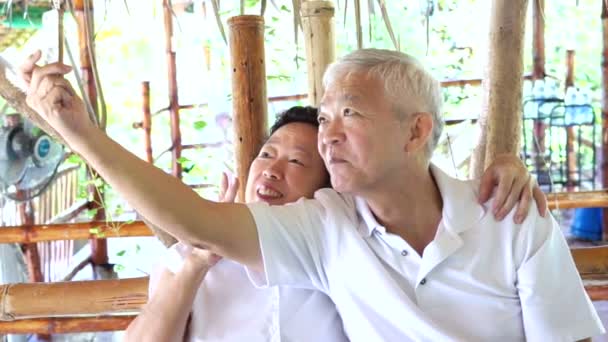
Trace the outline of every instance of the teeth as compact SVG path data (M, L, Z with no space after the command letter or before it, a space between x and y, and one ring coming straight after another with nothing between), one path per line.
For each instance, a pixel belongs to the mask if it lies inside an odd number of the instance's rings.
M260 195L273 197L277 198L282 197L282 194L269 188L263 186L258 189L258 192Z

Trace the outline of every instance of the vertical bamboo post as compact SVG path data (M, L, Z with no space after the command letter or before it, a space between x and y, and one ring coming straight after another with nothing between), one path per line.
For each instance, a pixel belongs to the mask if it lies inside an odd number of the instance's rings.
M545 69L545 16L544 10L545 6L545 0L533 0L533 75L533 79L542 79L546 76Z
M90 34L88 20L93 20L93 1L74 0L74 13L78 27L79 48L80 56L81 72L87 97L92 106L93 110L97 110L98 97L92 67L91 60L94 56L94 47L93 42L89 40ZM106 240L100 239L90 239L92 255L92 262L96 265L103 265L108 263L107 248L107 244ZM103 203L103 194L92 183L88 188L93 200L93 208L97 209L94 219L96 221L101 221L105 220L105 209L101 203ZM91 7L85 9L85 2ZM88 178L92 178L91 173ZM89 11L90 15L85 12Z
M608 187L608 9L605 1L601 0L602 9L601 14L603 38L602 57L602 162L601 166L602 174L602 184L604 188ZM603 209L603 240L608 240L608 209Z
M142 84L142 100L143 122L143 126L145 143L146 159L149 163L153 163L153 159L151 137L151 122L150 99L150 82L145 80Z
M566 130L567 139L566 146L566 160L568 167L569 171L567 175L567 187L568 191L573 191L573 184L572 180L576 178L576 170L577 166L576 161L576 155L574 149L574 140L575 134L573 126L569 126ZM574 87L574 73L575 51L569 48L566 52L566 70L565 87L564 92L570 87Z
M32 283L44 282L44 277L41 268L41 260L37 243L29 243L24 245L23 244L28 272L28 280ZM31 208L31 201L18 204L18 208L21 225L26 227L26 229L34 224L35 219L32 206ZM39 334L36 338L42 341L51 341L51 336L47 334ZM17 192L17 198L24 198L26 194L22 189Z
M486 148L477 152L483 155L484 164L477 165L476 176L480 176L484 169L493 161L497 154L504 153L518 154L519 149L521 130L521 111L523 60L523 41L527 0L493 0L491 10L491 24L489 37L490 41L489 48L488 65L483 85L483 108L480 123L482 130L482 137L486 142Z
M243 15L230 18L228 22L230 32L229 45L231 53L233 106L235 134L234 138L237 176L241 185L238 196L240 201L244 201L244 192L250 164L256 156L265 138L267 129L267 100L264 43L264 24L263 17L254 15Z
M173 48L173 22L172 17L173 13L170 0L162 0L163 8L165 32L165 46L167 59L168 75L169 97L170 120L172 144L172 173L176 178L181 178L182 169L179 160L181 156L182 145L181 140L181 136L179 122L179 106L176 69L176 54Z
M335 9L332 1L303 1L301 9L302 23L304 32L308 75L308 88L309 104L313 106L318 106L323 94L322 77L329 64L335 60L335 26L334 17Z
M545 0L532 0L533 22L533 65L532 80L543 80L546 74L545 71L545 15L544 11L545 7ZM546 129L546 124L541 120L534 120L534 134L538 142L538 144L533 145L537 154L535 162L537 171L543 168L545 162L544 158Z

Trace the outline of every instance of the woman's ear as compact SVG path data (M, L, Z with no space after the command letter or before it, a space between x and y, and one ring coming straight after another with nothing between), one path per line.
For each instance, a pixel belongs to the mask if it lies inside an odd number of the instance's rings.
M409 153L417 151L425 146L432 133L433 127L433 121L431 113L416 113L411 115L412 117L409 126L410 135L408 140L405 146L405 151Z

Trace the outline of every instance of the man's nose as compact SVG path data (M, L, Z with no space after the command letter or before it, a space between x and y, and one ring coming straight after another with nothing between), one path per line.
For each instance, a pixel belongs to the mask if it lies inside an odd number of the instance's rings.
M333 120L325 124L325 125L321 131L321 137L323 144L328 145L332 145L341 143L345 140L345 136L342 123L340 119L336 119L338 120Z

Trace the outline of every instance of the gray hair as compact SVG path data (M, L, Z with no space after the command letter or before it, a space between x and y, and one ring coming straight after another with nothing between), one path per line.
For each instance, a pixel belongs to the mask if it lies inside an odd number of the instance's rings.
M444 124L441 113L442 107L442 97L440 84L429 72L425 70L421 63L412 56L399 52L387 50L373 49L361 49L348 54L330 65L323 76L323 85L325 89L337 79L356 71L367 71L368 75L375 77L384 82L384 92L394 104L397 115L403 119L412 113L404 112L410 108L414 107L416 112L431 113L433 120L433 127L432 136L427 143L427 150L429 159L440 138ZM412 97L416 103L405 102ZM407 97L403 94L413 95Z

